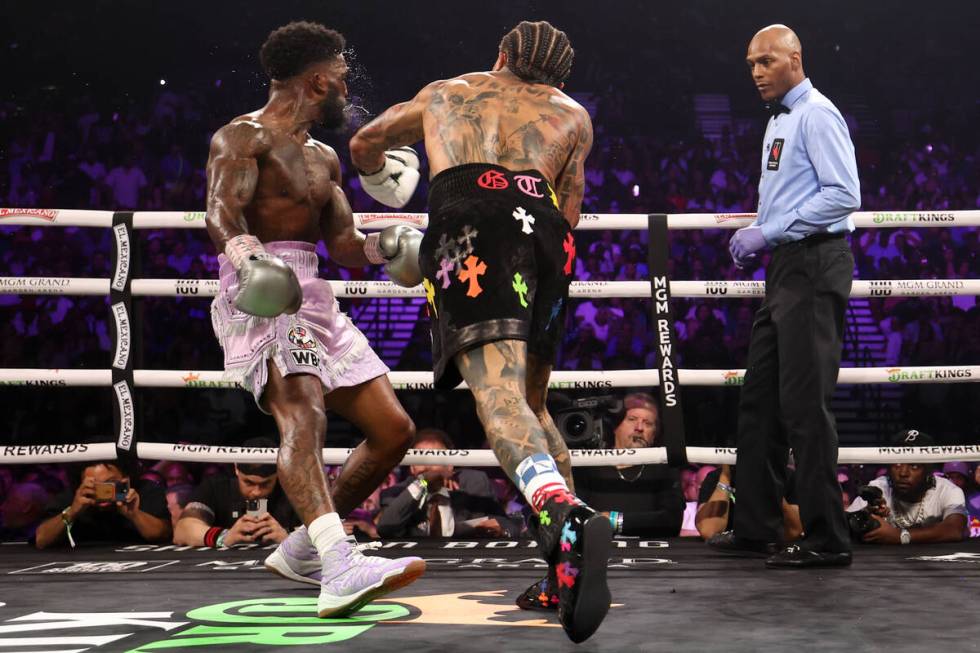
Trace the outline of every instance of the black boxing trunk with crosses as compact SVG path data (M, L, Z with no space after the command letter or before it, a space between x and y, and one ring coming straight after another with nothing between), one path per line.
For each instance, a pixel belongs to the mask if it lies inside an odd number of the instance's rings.
M555 194L547 179L537 170L513 171L493 164L465 164L442 171L431 181L429 193L429 224L420 247L420 261L431 324L435 386L441 389L453 388L463 380L453 361L455 354L477 345L503 339L527 340L529 352L553 362L561 339L569 287L574 269L575 245L569 224L559 211Z

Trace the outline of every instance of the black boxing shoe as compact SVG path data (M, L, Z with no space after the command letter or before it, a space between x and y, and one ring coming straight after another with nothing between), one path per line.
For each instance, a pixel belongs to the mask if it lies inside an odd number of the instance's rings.
M548 501L539 516L540 545L555 573L559 619L569 639L576 643L584 642L598 629L609 610L611 598L607 583L607 568L613 532L609 520L581 504L573 505L553 499Z
M546 611L553 612L557 610L559 602L558 596L555 590L556 586L554 567L549 567L548 575L530 586L514 601L518 607L524 610Z

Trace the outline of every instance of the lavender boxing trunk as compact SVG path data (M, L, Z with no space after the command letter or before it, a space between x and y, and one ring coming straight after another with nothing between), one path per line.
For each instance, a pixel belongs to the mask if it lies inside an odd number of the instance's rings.
M224 353L225 379L237 382L252 393L258 404L268 379L267 360L272 360L282 375L309 374L318 377L326 394L340 387L354 386L388 373L389 369L372 350L366 338L339 307L329 282L318 278L318 258L313 243L293 241L263 242L265 250L281 258L296 274L303 292L302 305L297 313L269 318L253 316L236 309L233 302L238 286L236 271L227 256L219 255L220 289L211 306L212 326Z

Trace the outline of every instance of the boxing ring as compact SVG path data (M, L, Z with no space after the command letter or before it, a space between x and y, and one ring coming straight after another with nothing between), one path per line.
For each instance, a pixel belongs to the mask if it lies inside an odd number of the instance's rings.
M260 571L267 547L244 545L228 550L176 546L82 547L72 551L36 551L26 545L0 545L0 651L167 650L269 650L288 645L299 651L350 641L358 650L390 651L395 647L499 651L501 647L542 645L559 650L788 650L901 649L912 641L937 645L980 641L980 625L972 608L980 581L980 546L976 540L945 546L857 547L853 568L796 572L764 571L760 561L718 558L697 541L617 538L609 576L615 606L597 635L579 648L564 640L553 615L517 611L512 602L519 592L544 573L532 541L385 541L378 546L384 551L412 550L426 559L430 569L420 581L344 620L320 620L309 616L316 594ZM112 278L0 277L0 294L109 295L114 344L111 369L0 369L0 385L111 387L115 441L91 444L0 446L0 465L113 459L206 462L275 462L276 450L182 444L141 442L134 388L237 388L218 371L134 369L134 337L140 329L131 306L134 297L213 297L219 289L217 279L134 279L135 230L205 227L203 212L117 212L80 210L0 209L0 225L104 227L114 231ZM674 369L675 343L671 297L738 298L763 296L764 281L674 281L665 275L667 229L736 229L751 223L754 214L584 214L577 230L633 229L650 231L650 279L643 281L572 282L571 298L651 298L660 364L657 369L552 373L551 389L657 386L677 403L663 411L667 446L645 449L573 450L573 465L735 463L735 449L686 446L678 389L691 386L740 386L745 370ZM980 365L841 369L838 384L974 383L980 380ZM925 447L841 447L839 463L980 461L980 444ZM854 280L851 297L902 297L980 295L980 279L923 279L882 281ZM980 210L854 213L857 228L980 226ZM422 287L407 289L383 281L330 281L337 298L423 297ZM412 449L402 463L497 466L488 450L457 450L437 457ZM393 224L426 225L425 214L356 214L359 229L380 229ZM431 390L432 372L391 372L395 390ZM324 463L342 464L350 449L325 448ZM881 592L885 585L908 591Z

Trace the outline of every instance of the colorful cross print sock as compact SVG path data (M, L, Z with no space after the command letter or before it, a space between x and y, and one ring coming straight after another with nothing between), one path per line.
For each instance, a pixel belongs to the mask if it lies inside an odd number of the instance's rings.
M516 471L519 488L524 496L536 513L540 513L546 503L553 499L557 502L573 505L582 504L569 489L552 456L545 453L537 453L524 459L518 466Z

